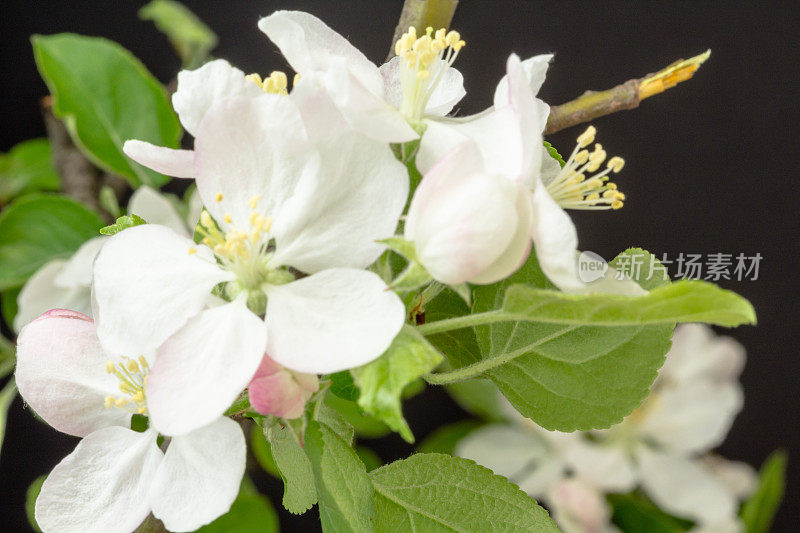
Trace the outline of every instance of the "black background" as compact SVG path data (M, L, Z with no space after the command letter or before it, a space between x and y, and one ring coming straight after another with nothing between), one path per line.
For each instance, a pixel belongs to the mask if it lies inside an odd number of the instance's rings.
M556 56L540 96L550 104L563 103L587 89L604 89L711 48L713 55L691 81L643 103L640 108L596 120L600 141L609 153L623 156L628 164L617 181L628 197L624 210L575 215L583 248L611 257L628 246L638 245L657 253L762 253L759 280L720 283L750 298L759 315L759 325L730 332L748 348L748 363L743 375L745 406L720 452L756 466L776 447L790 451L789 491L774 530L788 531L800 501L797 491L800 451L798 377L800 371L798 281L798 182L796 138L800 106L798 90L798 10L787 3L757 4L710 2L501 2L494 0L462 0L453 24L467 42L456 64L464 75L468 95L458 108L465 114L487 107L510 51L524 57L554 51ZM169 81L180 67L164 36L135 16L141 2L78 1L74 2L4 2L0 24L0 118L0 151L20 141L45 134L37 103L47 90L37 74L28 40L30 34L69 31L115 39L139 57L161 81ZM287 68L276 49L255 27L259 17L281 8L306 10L320 17L378 63L385 59L402 1L319 1L269 1L185 2L219 34L220 44L214 53L250 73ZM49 471L78 442L35 421L17 398L11 410L0 465L1 530L26 530L23 507L25 490L34 478ZM406 413L418 439L443 423L467 416L440 391L430 390L407 403ZM386 461L408 455L412 449L395 436L370 443ZM313 511L298 519L282 511L281 520L284 531L315 529ZM580 129L560 133L548 139L563 153L570 150ZM257 481L280 508L281 483L266 477Z

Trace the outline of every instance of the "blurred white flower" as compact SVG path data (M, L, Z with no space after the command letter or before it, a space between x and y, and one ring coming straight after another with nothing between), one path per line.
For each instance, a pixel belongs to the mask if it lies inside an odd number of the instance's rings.
M98 236L87 241L70 258L51 260L35 272L24 285L17 299L18 309L13 325L18 333L22 327L46 311L52 309L69 309L91 316L91 285L93 260L108 237ZM188 215L185 221L169 200L150 187L142 186L132 194L128 207L128 212L136 214L148 222L165 225L186 236L191 236L199 218L201 207L199 197L195 191L188 199Z
M131 414L147 414L148 373L152 359L143 355L124 357L106 352L97 336L93 321L87 316L72 311L52 310L24 327L18 338L16 382L23 399L49 424L62 432L82 438L75 450L63 459L49 474L36 501L35 519L44 532L131 532L152 512L170 531L192 531L226 513L236 497L245 468L246 446L241 429L232 420L220 417L185 435L169 438L165 453L157 444L160 429L152 425L141 433L131 429Z
M457 454L475 460L516 483L533 497L542 498L554 506L564 502L553 502L554 488L564 479L573 479L580 483L581 491L595 490L599 493L627 492L639 485L664 512L694 521L700 531L735 532L740 526L737 516L739 501L748 496L755 486L756 473L747 465L707 454L722 443L742 405L743 398L738 378L746 357L742 346L731 338L717 336L708 326L688 324L677 327L673 339L673 346L649 396L641 406L619 424L607 430L569 434L546 431L507 406L512 425L492 425L472 433L458 444Z

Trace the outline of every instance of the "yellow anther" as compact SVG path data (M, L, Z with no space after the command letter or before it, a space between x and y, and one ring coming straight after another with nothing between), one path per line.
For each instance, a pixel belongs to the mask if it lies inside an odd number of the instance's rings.
M258 194L253 196L249 199L247 203L248 205L251 209L255 209L257 205L261 198L261 194Z
M621 192L617 192L616 195L616 199L622 201L624 201L626 198L625 194Z
M128 404L128 400L125 398L116 398L114 401L114 405L117 407L122 407Z
M616 183L612 182L610 182L606 184L606 187L610 189L615 190L617 189L617 187Z
M263 88L263 82L261 76L257 73L253 73L246 76L246 79L253 82L257 84L258 86Z
M147 410L146 407L142 406L138 408L137 413L140 414L145 414Z
M208 229L209 229L213 228L214 224L213 220L208 211L203 211L200 217L200 221L201 225Z
M624 159L618 156L614 156L608 160L607 164L607 168L611 168L612 172L617 173L623 169L625 163Z
M596 133L596 128L590 125L577 139L578 143L581 148L584 148L591 144L594 141Z
M223 193L219 192L215 195L215 201L217 202L221 202L223 199L224 198Z
M273 223L273 221L272 217L264 217L261 222L261 231L265 233L269 232Z
M584 198L589 201L598 200L600 197L599 193L591 193Z
M619 209L623 207L623 202L618 200L616 201L615 201L611 204L611 208L615 210Z
M113 362L114 361L108 360L106 364L106 369L107 373L111 374L115 374L116 372L115 366Z
M138 364L137 361L133 360L129 360L126 365L126 368L131 372L140 372L140 369Z
M188 251L188 254L191 255L195 254L197 252L197 248L193 247L190 247Z
M142 369L146 371L149 370L149 365L145 357L143 356L139 356L138 359ZM145 380L149 375L149 374L145 376Z
M225 214L224 217L224 221L229 224L233 223L232 222L232 218L230 214Z
M114 398L111 396L106 396L104 400L104 406L106 409L111 408L114 404Z
M301 75L298 73L296 73L293 78L293 87L295 87L299 82L301 78Z
M578 165L582 165L587 162L589 158L589 154L588 150L585 150L585 149L578 152L575 157L574 160Z
M603 197L609 199L607 198L612 198L616 199L618 194L616 191L609 189L610 190L606 190L603 194Z

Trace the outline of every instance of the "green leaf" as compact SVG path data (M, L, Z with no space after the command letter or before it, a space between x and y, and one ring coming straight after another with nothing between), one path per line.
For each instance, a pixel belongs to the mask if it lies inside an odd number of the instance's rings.
M325 396L325 403L334 409L346 419L354 428L356 436L367 438L380 438L390 433L391 429L385 424L375 417L365 414L356 402L343 399L335 395L330 394Z
M42 475L34 480L26 491L26 497L25 510L29 524L34 531L41 533L41 530L35 520L35 503L41 490L42 485L46 479L47 475Z
M273 457L270 444L267 440L261 428L257 425L253 423L249 441L251 451L262 469L273 476L277 478L281 477L280 471Z
M200 66L208 57L209 53L217 44L218 39L214 32L193 13L181 3L169 0L153 0L139 10L139 17L144 20L152 20L158 29L167 36L183 63L184 69L194 69Z
M407 442L413 442L414 437L402 414L401 403L401 396L404 388L418 378L434 369L442 360L441 354L420 334L412 327L405 325L385 353L378 359L366 365L352 370L355 381L361 391L358 403L364 411L377 417L402 436Z
M757 489L743 505L740 514L747 533L765 533L769 531L776 513L780 505L784 495L786 480L786 470L788 458L786 452L780 450L772 453L763 464L759 473L759 483Z
M99 232L104 235L114 235L125 229L136 226L146 224L147 222L136 214L129 215L125 215L117 218L115 224L106 226L100 229Z
M15 201L0 214L0 291L20 286L39 268L52 259L70 257L83 242L96 235L103 224L98 215L75 201L62 196L52 195L29 195Z
M281 426L278 422L264 427L265 435L270 444L271 452L284 483L283 506L290 512L296 514L302 514L312 507L317 501L317 495L314 485L314 476L308 456L297 440L290 425Z
M197 530L198 533L249 533L255 531L267 533L280 531L277 513L267 498L258 492L258 491L249 479L245 476L239 494L228 512L207 525Z
M324 402L314 406L315 419L326 425L331 429L351 447L354 439L354 427L347 421L345 417L336 410Z
M4 337L5 336L0 335L0 379L1 379L10 373L14 369L16 362L16 358L15 354L16 350L15 344Z
M549 430L569 431L608 427L620 421L644 400L669 347L675 321L700 320L729 325L755 320L752 308L748 302L737 295L703 282L682 282L659 286L645 296L631 297L608 295L567 295L550 289L533 255L518 272L498 284L474 287L474 313L494 311L505 321L475 328L481 352L478 359L452 361L455 366L498 358L498 365L483 374L491 379L517 410ZM460 352L461 357L472 357L471 352Z
M566 163L562 156L558 152L549 142L543 140L543 144L546 149L548 154L559 163L560 167L564 167Z
M356 532L373 531L373 490L365 468L355 451L332 429L323 423L312 421L309 425L306 435L307 452L313 466L315 484L319 500L319 511L323 532L351 531Z
M2 448L2 444L4 439L7 420L8 411L16 395L17 391L15 380L12 377L0 392L0 451Z
M374 486L376 515L375 530L379 532L402 531L460 531L557 532L558 530L544 509L533 500L504 478L495 475L488 469L468 460L441 454L416 454L407 459L397 461L369 473Z
M473 420L466 420L440 427L422 441L422 442L417 448L417 453L438 453L450 455L454 454L457 443L463 438L476 429L483 425L481 422Z
M22 287L18 287L16 288L7 290L0 294L0 311L2 311L2 316L9 328L13 330L13 322L18 310L18 305L17 300Z
M702 322L731 327L743 324L755 324L756 318L752 305L745 299L731 291L724 290L710 283L702 281L684 280L655 288L644 296L624 296L604 294L575 295L523 285L513 285L506 290L502 311L504 318L511 321L531 321L540 323L582 326L623 326L668 324L676 322Z
M356 453L364 465L367 472L371 471L383 465L383 461L377 453L371 449L364 446L357 446L354 448Z
M181 135L181 128L163 87L132 54L119 45L106 39L63 33L49 36L36 35L32 37L34 55L38 69L53 96L53 112L64 122L74 141L97 166L126 178L134 187L143 184L158 186L167 182L168 178L134 162L124 155L122 148L125 140L136 139L177 149Z
M18 196L32 192L58 190L61 181L52 164L52 158L50 142L46 139L33 139L17 144L6 154L0 154L0 204L6 204Z
M359 396L359 391L349 370L345 370L330 375L329 378L331 381L330 391L340 398L351 401L357 401Z
M681 533L690 530L692 523L666 514L646 498L636 493L629 494L609 494L607 498L613 510L612 520L623 532L671 533Z

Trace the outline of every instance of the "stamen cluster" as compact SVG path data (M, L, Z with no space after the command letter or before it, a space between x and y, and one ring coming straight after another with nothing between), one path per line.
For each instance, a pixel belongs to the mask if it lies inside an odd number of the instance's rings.
M142 355L136 359L121 357L122 361L116 362L110 359L106 364L106 371L110 374L114 375L120 380L119 389L124 395L118 397L106 396L104 402L105 408L115 407L120 408L126 408L137 414L147 414L145 389L150 368L146 360Z
M547 185L547 190L556 202L564 208L589 210L598 209L621 209L626 196L617 189L617 185L609 180L609 172L618 173L624 167L624 161L621 157L615 156L608 159L605 169L597 175L589 176L599 170L608 155L599 143L595 143L593 151L589 152L587 147L594 142L596 130L593 125L577 138L577 145L559 174Z

